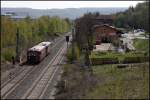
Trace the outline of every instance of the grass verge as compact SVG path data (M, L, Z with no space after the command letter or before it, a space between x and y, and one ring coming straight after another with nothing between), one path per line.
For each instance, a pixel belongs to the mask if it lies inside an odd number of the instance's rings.
M115 66L117 65L107 65L97 66L93 66L93 71L99 81L97 81L97 84L92 90L87 92L85 98L94 99L131 99L148 99L149 97L149 64L140 64L132 67L128 67L121 69L119 69Z

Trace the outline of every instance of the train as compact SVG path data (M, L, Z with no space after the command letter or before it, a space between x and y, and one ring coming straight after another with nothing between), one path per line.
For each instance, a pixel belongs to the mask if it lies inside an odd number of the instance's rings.
M47 42L42 42L36 45L31 48L30 47L27 51L27 62L31 64L36 64L41 62L45 57L49 55L51 51L50 51L52 43L52 42L45 41Z

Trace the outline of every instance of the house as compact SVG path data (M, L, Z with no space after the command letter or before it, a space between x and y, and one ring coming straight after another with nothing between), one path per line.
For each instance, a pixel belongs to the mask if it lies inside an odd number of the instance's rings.
M106 24L102 24L104 25L95 25L92 27L92 31L94 35L94 37L96 44L97 45L101 43L111 43L112 41L113 40L114 40L119 37L122 36L120 35L124 33L123 32L114 27L110 26Z

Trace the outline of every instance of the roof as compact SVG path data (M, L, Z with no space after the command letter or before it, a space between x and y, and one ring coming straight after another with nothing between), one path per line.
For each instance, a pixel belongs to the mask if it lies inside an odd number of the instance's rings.
M104 26L109 27L115 29L116 29L116 28L107 24L104 24L100 25L94 25L93 28L103 27Z
M120 35L121 34L125 34L121 31L123 30L120 30L117 28L113 26L111 26L107 24L103 24L99 25L94 25L92 28L93 32L94 32L96 28L105 26L112 29L116 31L116 33ZM113 33L110 35L115 35Z
M92 50L95 51L103 51L114 50L114 45L113 47L112 43L101 43L100 45L96 45L96 49Z
M37 45L43 46L47 46L51 44L51 42L47 42L49 41L45 42L42 42Z
M44 46L37 45L33 47L28 50L35 51L40 51L46 47Z

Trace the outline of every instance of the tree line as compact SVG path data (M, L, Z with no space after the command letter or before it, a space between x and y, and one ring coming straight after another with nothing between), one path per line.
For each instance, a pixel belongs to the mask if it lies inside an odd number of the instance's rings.
M114 25L118 27L122 27L132 29L136 29L141 28L147 31L148 32L150 32L149 27L149 2L142 2L144 3L139 3L135 6L137 7L132 7L132 6L128 8L125 12L120 12L116 14L116 17L114 21Z
M12 55L15 55L16 37L16 33L18 28L19 36L19 40L20 50L23 50L28 48L34 45L39 42L46 40L52 40L57 36L61 35L66 32L70 31L71 26L71 22L68 18L64 19L61 18L57 16L51 17L47 16L43 16L39 18L35 19L31 19L28 15L25 19L17 20L18 21L13 20L9 17L5 16L1 16L1 52L2 56L1 57L6 60L9 60Z

